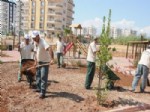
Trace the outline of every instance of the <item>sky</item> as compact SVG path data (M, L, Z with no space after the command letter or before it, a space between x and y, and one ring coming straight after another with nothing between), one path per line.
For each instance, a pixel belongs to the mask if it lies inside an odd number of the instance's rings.
M146 33L149 37L150 35L150 0L74 0L75 5L74 10L75 11L74 16L73 14L74 19L73 23L79 23L83 26L87 27L89 26L93 26L97 28L97 32L100 33L101 31L102 24L102 20L104 16L108 17L109 10L110 8L112 12L111 17L111 26L115 26L115 27L124 29L126 28L130 29L137 30L139 34L142 33Z

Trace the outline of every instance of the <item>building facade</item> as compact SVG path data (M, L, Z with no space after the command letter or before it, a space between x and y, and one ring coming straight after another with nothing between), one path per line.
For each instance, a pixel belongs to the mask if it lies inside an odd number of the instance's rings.
M74 6L73 0L21 0L22 5L20 6L20 2L16 4L19 4L18 7L18 12L21 8L21 13L19 16L18 21L21 17L21 30L24 32L26 32L34 30L39 30L41 33L46 34L47 34L48 37L56 37L58 33L59 34L63 34L64 30L64 28L68 27L72 24L74 11L73 10Z
M14 30L15 26L14 28L15 20L16 4L13 2L6 0L0 0L0 33L3 35L5 35L9 33L14 33Z
M89 27L82 27L81 31L81 35L85 36L88 35L92 36L96 36L97 31L95 27L91 26ZM73 33L73 34L78 35L80 35L80 30L75 31L77 30L76 29L72 29Z
M111 38L116 39L117 37L124 36L136 36L137 35L137 31L130 29L124 29L113 27L111 27L110 34Z
M120 36L122 36L122 29L114 27L112 27L110 31L110 37L114 39L115 39Z

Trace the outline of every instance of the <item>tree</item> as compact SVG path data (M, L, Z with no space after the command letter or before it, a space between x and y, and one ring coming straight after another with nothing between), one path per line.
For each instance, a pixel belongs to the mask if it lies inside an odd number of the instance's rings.
M71 30L67 28L66 29L65 27L64 32L66 36L68 36L66 35L71 33Z
M103 23L102 32L99 39L100 48L99 46L100 51L97 54L98 60L96 61L98 61L99 77L98 88L97 95L97 99L99 104L103 104L105 102L107 94L107 88L106 86L108 82L109 82L109 80L106 67L107 67L107 64L106 64L112 57L108 47L111 43L110 33L110 29L111 15L111 8L109 11L109 15L108 19L107 28L105 24L106 20L105 15L103 18ZM104 85L105 85L104 87L102 84L102 80L104 76L107 80Z

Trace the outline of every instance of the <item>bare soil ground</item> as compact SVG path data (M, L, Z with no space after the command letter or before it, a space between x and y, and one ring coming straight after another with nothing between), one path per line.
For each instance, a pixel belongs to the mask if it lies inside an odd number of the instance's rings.
M71 68L65 69L61 68L59 69L58 70L56 65L52 65L50 68L48 87L47 91L46 98L42 100L38 98L39 94L34 92L29 87L25 77L23 77L24 79L21 83L17 82L18 63L2 63L4 64L0 64L1 72L0 77L1 81L0 88L1 88L0 93L1 95L0 100L1 104L0 108L0 112L101 112L110 110L116 108L126 106L132 106L146 104L150 104L150 87L146 88L146 93L138 93L139 89L139 87L138 86L137 93L132 93L129 91L131 88L132 76L124 75L120 74L122 73L117 73L117 74L121 79L122 80L116 82L115 85L115 89L108 92L108 102L109 103L104 106L100 106L97 104L96 95L96 91L95 87L97 87L98 81L97 74L95 74L94 81L92 85L93 89L89 90L84 89L84 85L86 72L86 68L72 69Z
M29 90L29 86L24 75L23 80L21 83L17 82L17 73L19 69L19 64L17 63L4 63L0 65L0 112L101 112L119 108L131 106L144 105L149 104L146 112L150 111L148 108L150 108L150 87L147 87L145 93L139 93L139 85L137 88L136 93L134 93L130 92L131 88L132 79L133 77L129 75L124 75L121 73L116 72L116 73L120 78L121 80L115 82L115 88L112 90L108 92L108 100L106 104L107 105L101 106L97 104L96 93L96 89L98 82L97 72L95 75L91 90L86 90L84 87L85 78L86 74L86 68L72 69L71 68L65 69L61 68L59 69L58 70L56 65L52 65L50 68L48 87L46 97L44 100L39 99L39 94L32 91L34 90L30 89ZM115 45L111 47L116 47L118 51L112 52L113 56L118 57L125 57L126 47L126 46ZM142 106L142 108L136 109L136 111L140 111L140 112L144 111ZM120 112L134 112L134 111L130 109L130 111L125 110Z

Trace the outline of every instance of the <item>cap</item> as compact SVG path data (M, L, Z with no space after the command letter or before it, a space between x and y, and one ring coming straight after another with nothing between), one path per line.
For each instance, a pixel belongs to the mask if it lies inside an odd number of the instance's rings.
M30 39L30 37L27 33L24 37L26 39Z
M32 34L32 38L34 38L39 35L39 31L33 31Z

